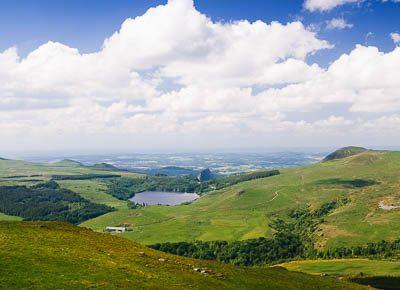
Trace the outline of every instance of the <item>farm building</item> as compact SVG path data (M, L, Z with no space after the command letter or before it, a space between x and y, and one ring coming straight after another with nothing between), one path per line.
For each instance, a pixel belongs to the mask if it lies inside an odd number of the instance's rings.
M106 232L113 232L122 233L126 231L126 227L114 227L108 226L110 227L106 227Z

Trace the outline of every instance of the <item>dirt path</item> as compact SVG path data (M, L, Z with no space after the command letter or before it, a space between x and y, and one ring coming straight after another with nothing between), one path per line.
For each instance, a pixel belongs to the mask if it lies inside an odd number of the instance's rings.
M267 203L269 203L276 199L279 195L279 192L278 194L279 191L275 191L275 196L273 198L266 202Z
M275 194L274 197L267 201L260 203L256 204L253 208L254 209L256 208L272 202L279 196L279 191L275 191L274 194Z

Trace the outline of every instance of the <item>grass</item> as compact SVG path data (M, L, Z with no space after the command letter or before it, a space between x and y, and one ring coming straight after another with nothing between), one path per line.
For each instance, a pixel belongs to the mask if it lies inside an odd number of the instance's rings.
M205 261L201 261L170 255L152 250L123 238L106 234L96 233L90 230L61 223L41 222L0 222L0 289L85 289L89 288L104 289L365 289L361 286L342 281L299 273L293 273L281 268L245 268ZM204 270L206 274L195 271L195 267Z
M140 177L140 174L122 171L105 170L88 167L80 165L79 163L67 161L52 163L37 163L15 160L0 160L0 181L3 182L22 182L27 179L33 179L46 180L50 179L52 175L66 175L89 174L117 174L134 178ZM8 178L13 176L24 176L19 178Z
M64 180L56 182L62 187L74 191L80 195L84 198L89 200L94 203L100 204L104 204L118 209L122 209L127 208L127 202L119 200L110 195L106 193L106 185L100 180Z
M399 289L400 281L400 261L373 260L363 259L337 259L335 260L318 260L296 261L277 265L292 271L296 271L310 274L319 275L324 274L324 275L345 277L344 278L349 281L353 281L363 285L366 285L380 289Z
M325 273L329 275L345 276L352 277L359 276L361 272L363 276L395 276L400 277L400 261L373 260L363 259L337 259L333 260L317 260L295 261L278 265L292 271L297 271L312 274L320 274Z
M330 214L320 228L316 237L317 247L322 248L356 245L362 245L370 241L399 238L400 228L398 221L400 217L400 210L386 211L378 207L379 201L388 199L400 202L400 152L386 151L369 151L343 159L295 168L281 169L281 175L242 183L226 189L208 194L188 205L170 206L152 206L137 210L121 209L86 222L82 225L101 232L107 226L128 223L132 225L134 231L126 233L124 237L146 244L152 244L158 242L171 242L201 240L242 240L263 236L268 237L273 234L268 224L273 218L284 217L292 208L308 206L315 209L322 204L344 196L350 199L349 203ZM369 181L364 183L359 180ZM343 182L331 182L337 180ZM348 186L354 184L358 186Z
M0 221L19 221L23 219L20 217L7 215L3 213L0 213Z

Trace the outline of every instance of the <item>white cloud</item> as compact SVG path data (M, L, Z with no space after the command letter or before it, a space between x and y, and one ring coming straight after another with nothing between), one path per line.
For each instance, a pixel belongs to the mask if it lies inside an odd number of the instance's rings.
M354 27L353 26L353 24L347 22L345 19L341 18L334 18L326 22L326 28L329 30L333 30L337 29L340 30L350 28Z
M363 1L364 0L306 0L304 3L304 7L308 10L312 12L316 11L320 11L323 12L331 10L336 7L339 6L346 4L353 3L359 3Z
M182 144L205 146L259 145L269 141L272 132L286 137L290 144L292 136L298 136L297 142L309 142L309 134L333 135L348 127L356 127L360 135L366 128L363 123L380 128L382 121L376 121L389 116L396 122L396 114L400 109L400 85L397 79L397 73L400 66L400 48L384 53L373 47L358 46L348 54L343 55L327 68L307 63L307 57L321 50L333 47L328 42L320 39L299 22L293 22L288 24L240 21L224 23L214 22L196 10L190 0L170 0L168 4L150 9L142 16L126 20L118 31L105 41L102 49L95 53L83 54L76 49L56 42L47 42L21 60L16 48L6 49L0 56L0 129L4 138L0 148L13 148L23 143L33 146L119 147L137 146L148 147L176 146L177 140ZM322 112L324 107L339 104L349 107L345 115L328 116ZM291 114L320 115L317 121L309 121L302 117L289 118ZM375 114L360 121L353 116L361 114ZM328 140L321 136L320 143Z
M400 42L400 34L398 33L391 33L390 36L393 41L395 44L399 44Z
M312 12L318 11L322 12L326 12L331 10L339 6L341 6L347 4L355 4L364 2L366 0L305 0L304 5L303 3L304 8ZM400 3L400 0L381 0L381 2L389 2Z

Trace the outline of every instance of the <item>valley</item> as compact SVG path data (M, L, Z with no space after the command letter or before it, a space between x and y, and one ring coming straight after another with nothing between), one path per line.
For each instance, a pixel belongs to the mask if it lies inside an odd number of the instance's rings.
M383 240L389 243L399 239L400 227L398 223L400 212L397 207L400 200L400 152L365 150L306 166L282 168L277 171L259 171L201 182L192 177L148 176L104 165L98 166L86 165L70 160L53 163L32 163L24 161L0 160L0 171L2 198L8 202L8 211L0 213L0 223L3 240L11 237L11 227L30 234L41 230L42 226L39 222L19 222L23 219L65 221L79 224L79 228L70 227L65 224L44 223L43 227L57 235L62 231L78 234L72 239L79 239L87 235L87 245L94 245L92 239L100 239L102 243L112 242L116 239L145 249L138 252L151 251L137 244L149 245L155 249L187 257L170 256L154 250L155 255L167 255L168 259L188 259L197 258L222 262L235 265L256 267L254 277L261 274L259 267L278 263L280 267L313 275L326 275L364 284L379 286L374 278L378 275L400 277L400 271L397 264L399 253L394 250L390 252L379 244ZM164 188L186 186L188 180L198 188L216 188L201 193L198 199L175 205L152 205L128 200L137 193L140 198L141 188L162 186ZM36 215L13 210L21 202L40 202L53 202L59 209L59 214L45 215L39 206ZM106 227L127 227L125 232L114 234L104 234ZM216 281L215 287L221 289L239 281L234 279L227 284ZM198 262L217 267L231 267L212 262ZM373 253L364 247L368 245L380 251ZM122 257L117 263L123 270L125 263ZM98 270L108 274L115 270L108 268ZM10 197L11 192L18 192L20 199ZM287 238L293 239L287 246L282 246ZM54 259L49 251L48 264ZM97 253L84 255L88 260ZM267 271L282 271L277 268L268 268ZM105 281L104 277L96 276L95 280ZM3 257L8 255L3 245ZM179 288L186 283L176 282ZM23 194L30 191L31 198ZM303 260L290 263L290 259ZM288 253L285 248L290 245L291 249ZM191 275L183 272L185 279ZM8 267L16 267L10 264L2 264ZM46 274L42 273L37 276L43 278ZM60 242L58 237L53 243ZM122 273L114 274L118 278ZM106 212L89 212L101 210ZM252 287L258 287L256 282Z
M153 244L159 242L172 242L202 240L225 240L229 241L250 239L260 237L271 237L273 232L267 225L276 217L285 217L291 209L308 207L313 210L322 204L344 197L349 198L350 202L336 210L326 217L315 236L316 244L319 248L339 247L345 245L357 245L387 239L395 239L400 231L400 226L397 221L400 216L400 212L396 210L387 211L379 208L379 203L388 198L399 200L400 153L391 151L369 151L347 158L302 167L282 169L280 175L241 183L228 188L206 194L201 198L188 204L171 207L159 206L142 208L134 211L127 210L112 212L84 223L81 225L100 231L107 225L114 224L128 223L132 225L132 230L123 236L145 244Z

